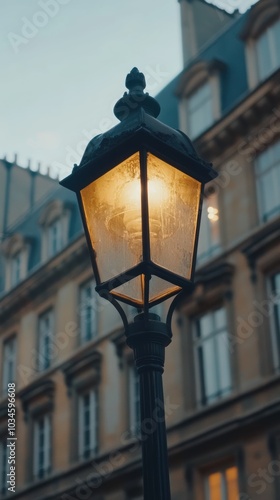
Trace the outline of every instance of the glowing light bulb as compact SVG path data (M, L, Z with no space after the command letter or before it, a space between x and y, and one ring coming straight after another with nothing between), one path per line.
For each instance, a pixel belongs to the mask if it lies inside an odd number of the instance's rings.
M107 218L106 223L108 230L129 241L130 247L138 253L141 252L142 244L142 225L141 202L141 186L140 179L136 178L125 183L119 191L116 202L117 209ZM174 230L174 217L169 213L170 203L170 194L165 182L160 177L148 180L149 229L150 229L150 239L158 239L160 245L160 240L166 238L172 234ZM173 229L171 222L173 218Z

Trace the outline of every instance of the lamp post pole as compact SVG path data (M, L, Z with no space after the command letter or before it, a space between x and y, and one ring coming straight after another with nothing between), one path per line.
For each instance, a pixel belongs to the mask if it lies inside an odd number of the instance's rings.
M159 316L150 313L146 318L141 314L135 317L133 324L129 325L127 333L127 343L134 351L135 364L140 378L140 400L141 422L144 498L146 500L171 500L170 489L166 430L162 376L164 368L165 348L171 341L171 332L169 333L166 325L160 321Z

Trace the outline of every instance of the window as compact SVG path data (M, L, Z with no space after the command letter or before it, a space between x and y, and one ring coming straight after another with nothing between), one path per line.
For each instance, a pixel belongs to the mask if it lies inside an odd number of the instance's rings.
M15 286L21 281L22 277L23 256L22 252L19 252L12 256L11 261L11 287Z
M78 425L79 433L79 459L85 459L97 453L97 393L94 389L90 391L79 395L78 403L79 405L79 427Z
M212 124L214 120L213 111L212 95L211 86L209 81L201 86L187 98L187 112L188 130L188 134L192 139L198 136Z
M272 323L272 344L274 367L276 369L280 369L280 272L276 274L271 278L271 287L273 295L278 298L274 302L273 310Z
M61 220L57 219L51 223L47 228L47 239L48 257L50 258L57 254L61 249L62 247L62 229Z
M15 382L16 368L16 338L12 337L4 342L3 347L3 362L2 367L3 365L2 380L2 389L4 394L6 394L8 387L8 383Z
M80 288L80 321L81 339L82 343L86 342L90 340L97 334L96 321L96 298L96 293L94 289L94 284L93 279L85 284Z
M52 342L54 325L53 310L49 310L43 314L39 317L39 331L38 354L38 367L39 371L43 371L50 367L52 359L51 356L52 351L52 347L51 342Z
M220 235L219 218L218 197L215 191L204 198L201 217L201 221L197 254L197 262L200 263L215 255L219 252L220 248Z
M267 28L258 39L256 42L257 67L259 80L263 80L267 77L280 66L280 20L275 23Z
M140 432L141 419L140 414L140 390L139 375L134 365L130 365L128 369L129 385L129 417L130 429L133 434L139 434Z
M34 442L33 465L34 478L42 478L49 474L51 469L51 422L50 417L47 413L46 415L42 416L34 421Z
M238 479L238 472L236 467L233 467L218 471L217 471L209 475L205 478L205 500L236 500L239 498Z
M198 402L203 405L211 403L231 392L231 377L229 347L227 336L227 329L226 312L224 308L220 308L199 318L194 320L194 343L195 355L196 377L198 384Z
M7 441L3 439L3 440L0 441L0 495L5 495L7 492L7 472L8 474L7 462L8 458L7 453Z
M262 221L267 221L275 215L280 213L280 199L279 195L280 189L280 141L271 146L258 156L256 163L257 191L260 217Z

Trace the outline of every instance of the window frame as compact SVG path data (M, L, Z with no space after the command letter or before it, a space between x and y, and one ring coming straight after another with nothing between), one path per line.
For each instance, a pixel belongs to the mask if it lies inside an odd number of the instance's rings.
M276 19L278 20L273 20L266 26L264 28L255 39L255 47L256 69L257 77L259 82L263 82L273 74L280 66L280 57L278 62L277 59L277 49L276 38L275 33L273 36L273 30L278 24L280 29L280 18ZM268 45L268 49L272 65L267 73L261 75L262 71L260 67L260 57L258 47L259 49L261 40L266 36L267 37Z
M3 342L2 353L3 364L2 373L2 394L7 394L8 384L10 382L16 383L16 372L17 350L17 338L15 334L13 334L5 339ZM12 369L13 371L13 379L9 381L7 370L9 373L9 369L7 367L8 362L11 361L11 360L12 355L13 357L12 361L13 365ZM10 353L10 358L5 354L5 350L10 343L14 344L13 351L14 352Z
M186 102L187 124L187 130L188 134L192 140L194 140L204 133L206 130L212 126L215 120L214 106L213 99L213 91L210 79L204 81L186 97ZM211 114L211 118L209 124L200 128L196 126L193 126L193 116L196 111L203 109L205 109L205 102L208 106L210 103ZM191 110L192 102L204 88L208 88L209 94L206 100L205 96L202 100L202 106L201 101L199 106L195 105L195 110Z
M258 218L260 223L266 223L270 221L274 218L280 215L280 202L272 209L267 212L264 209L264 202L265 200L263 195L264 185L262 182L263 176L265 176L269 173L273 172L274 176L276 171L276 179L277 177L277 171L280 180L280 157L278 161L277 150L278 147L280 152L280 138L271 144L262 152L258 155L254 163L255 182L257 197ZM273 161L267 166L263 167L260 165L260 161L267 153L273 155Z
M53 362L53 357L49 351L46 357L42 349L42 342L43 344L43 348L45 343L44 340L47 336L48 340L48 347L54 339L54 327L55 323L54 310L52 306L39 315L38 320L38 339L37 346L38 344L37 361L37 368L39 372L43 372L51 367ZM42 322L45 317L50 317L50 324L49 329L47 334L41 330L42 326Z
M221 488L220 493L222 493L221 498L221 500L229 500L228 495L229 488L228 487L228 483L226 477L226 471L230 470L231 469L236 469L237 474L236 483L238 491L239 489L239 474L238 467L235 463L231 465L227 465L216 467L206 473L204 473L204 492L205 500L211 500L210 491L209 478L213 475L218 473L222 475Z
M280 371L280 304L274 303L273 306L273 312L270 318L271 342L272 352L272 356L273 368L274 372L279 373ZM276 287L273 282L276 276L279 276L279 283L280 281L280 268L267 277L267 284L268 296L274 295ZM278 317L278 319L275 318L276 314ZM280 295L280 288L279 290L279 297ZM275 315L275 310L277 311Z
M216 345L217 340L217 336L229 333L228 326L228 313L226 305L220 304L220 305L191 318L192 342L194 353L194 364L196 395L196 405L201 408L206 408L224 399L232 394L234 382L233 372L229 350L228 351L228 355L229 371L228 375L230 380L230 387L221 391L220 384L221 374L216 371L215 378L216 379L215 383L218 389L218 390L215 394L207 395L205 385L205 366L201 367L198 353L198 349L207 341L213 339ZM213 316L219 310L224 310L225 320L225 324L223 328L213 328L209 336L209 333L205 338L199 337L198 323L204 318L211 315L212 326L214 325ZM214 355L215 357L215 365L217 369L219 364L217 358L217 350L215 345Z
M201 217L199 236L197 251L197 264L198 266L203 264L220 253L222 249L221 237L220 210L218 192L213 188L209 188L204 194ZM217 228L218 236L218 243L213 244L212 241L213 240L212 236L211 219L209 216L210 213L208 203L214 195L217 198L213 204L214 208L218 212L213 212L213 217L218 217L218 219L212 219L217 222L218 230ZM204 237L206 232L206 237L204 238L206 241L207 250L200 252L201 241L203 241L203 235Z
M47 258L50 259L56 255L61 251L63 247L62 234L62 221L60 217L56 217L53 221L52 220L46 228L47 238ZM53 234L52 234L54 227L56 230L55 240Z
M95 282L93 278L91 278L80 284L79 289L79 315L80 337L80 343L83 345L88 342L89 342L98 336L98 329L97 304L97 296L95 290ZM84 316L83 308L84 310L83 300L84 300L82 296L88 288L91 288L91 297L85 297L85 305L86 310L91 309L91 317L90 321L91 325L91 332L89 336L87 333L87 326L84 324L88 321ZM90 305L86 303L90 299Z
M77 394L78 418L78 444L77 448L78 454L78 460L81 461L89 459L95 456L98 452L98 426L99 420L98 416L99 412L98 395L98 389L95 387L82 391ZM88 429L86 430L84 421L85 415L84 398L89 395L89 422ZM90 441L90 445L89 449L85 449L84 436L85 432L89 432Z
M8 455L7 442L5 436L1 436L0 441L0 495L6 496L5 495L7 494L8 490L7 478L8 468Z
M18 285L22 279L23 277L23 262L24 258L23 251L19 249L16 253L11 256L11 260L10 264L11 268L11 286L12 288ZM20 258L19 259L19 262L17 264L17 268L16 270L14 266L16 259Z
M50 475L52 468L52 419L50 413L45 413L34 417L33 424L33 452L32 459L33 457L32 466L33 478L36 480L41 480ZM43 421L44 447L42 452L43 456L43 466L42 470L39 466L40 462L39 456L40 454L39 441L39 423Z

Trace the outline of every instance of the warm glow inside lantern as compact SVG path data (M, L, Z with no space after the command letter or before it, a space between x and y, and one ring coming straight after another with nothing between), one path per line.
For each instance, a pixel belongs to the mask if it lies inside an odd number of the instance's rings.
M153 155L149 153L142 155L137 152L81 190L81 200L91 244L95 251L100 282L105 283L115 296L143 308L145 297L145 287L149 286L149 303L154 303L176 293L178 289L178 281L176 275L190 280L192 275L201 192L201 183ZM115 281L110 282L115 276L122 276L114 289ZM173 283L166 277L167 270L173 274ZM148 264L147 272L141 269L143 263ZM149 275L149 283L145 282L145 276Z

